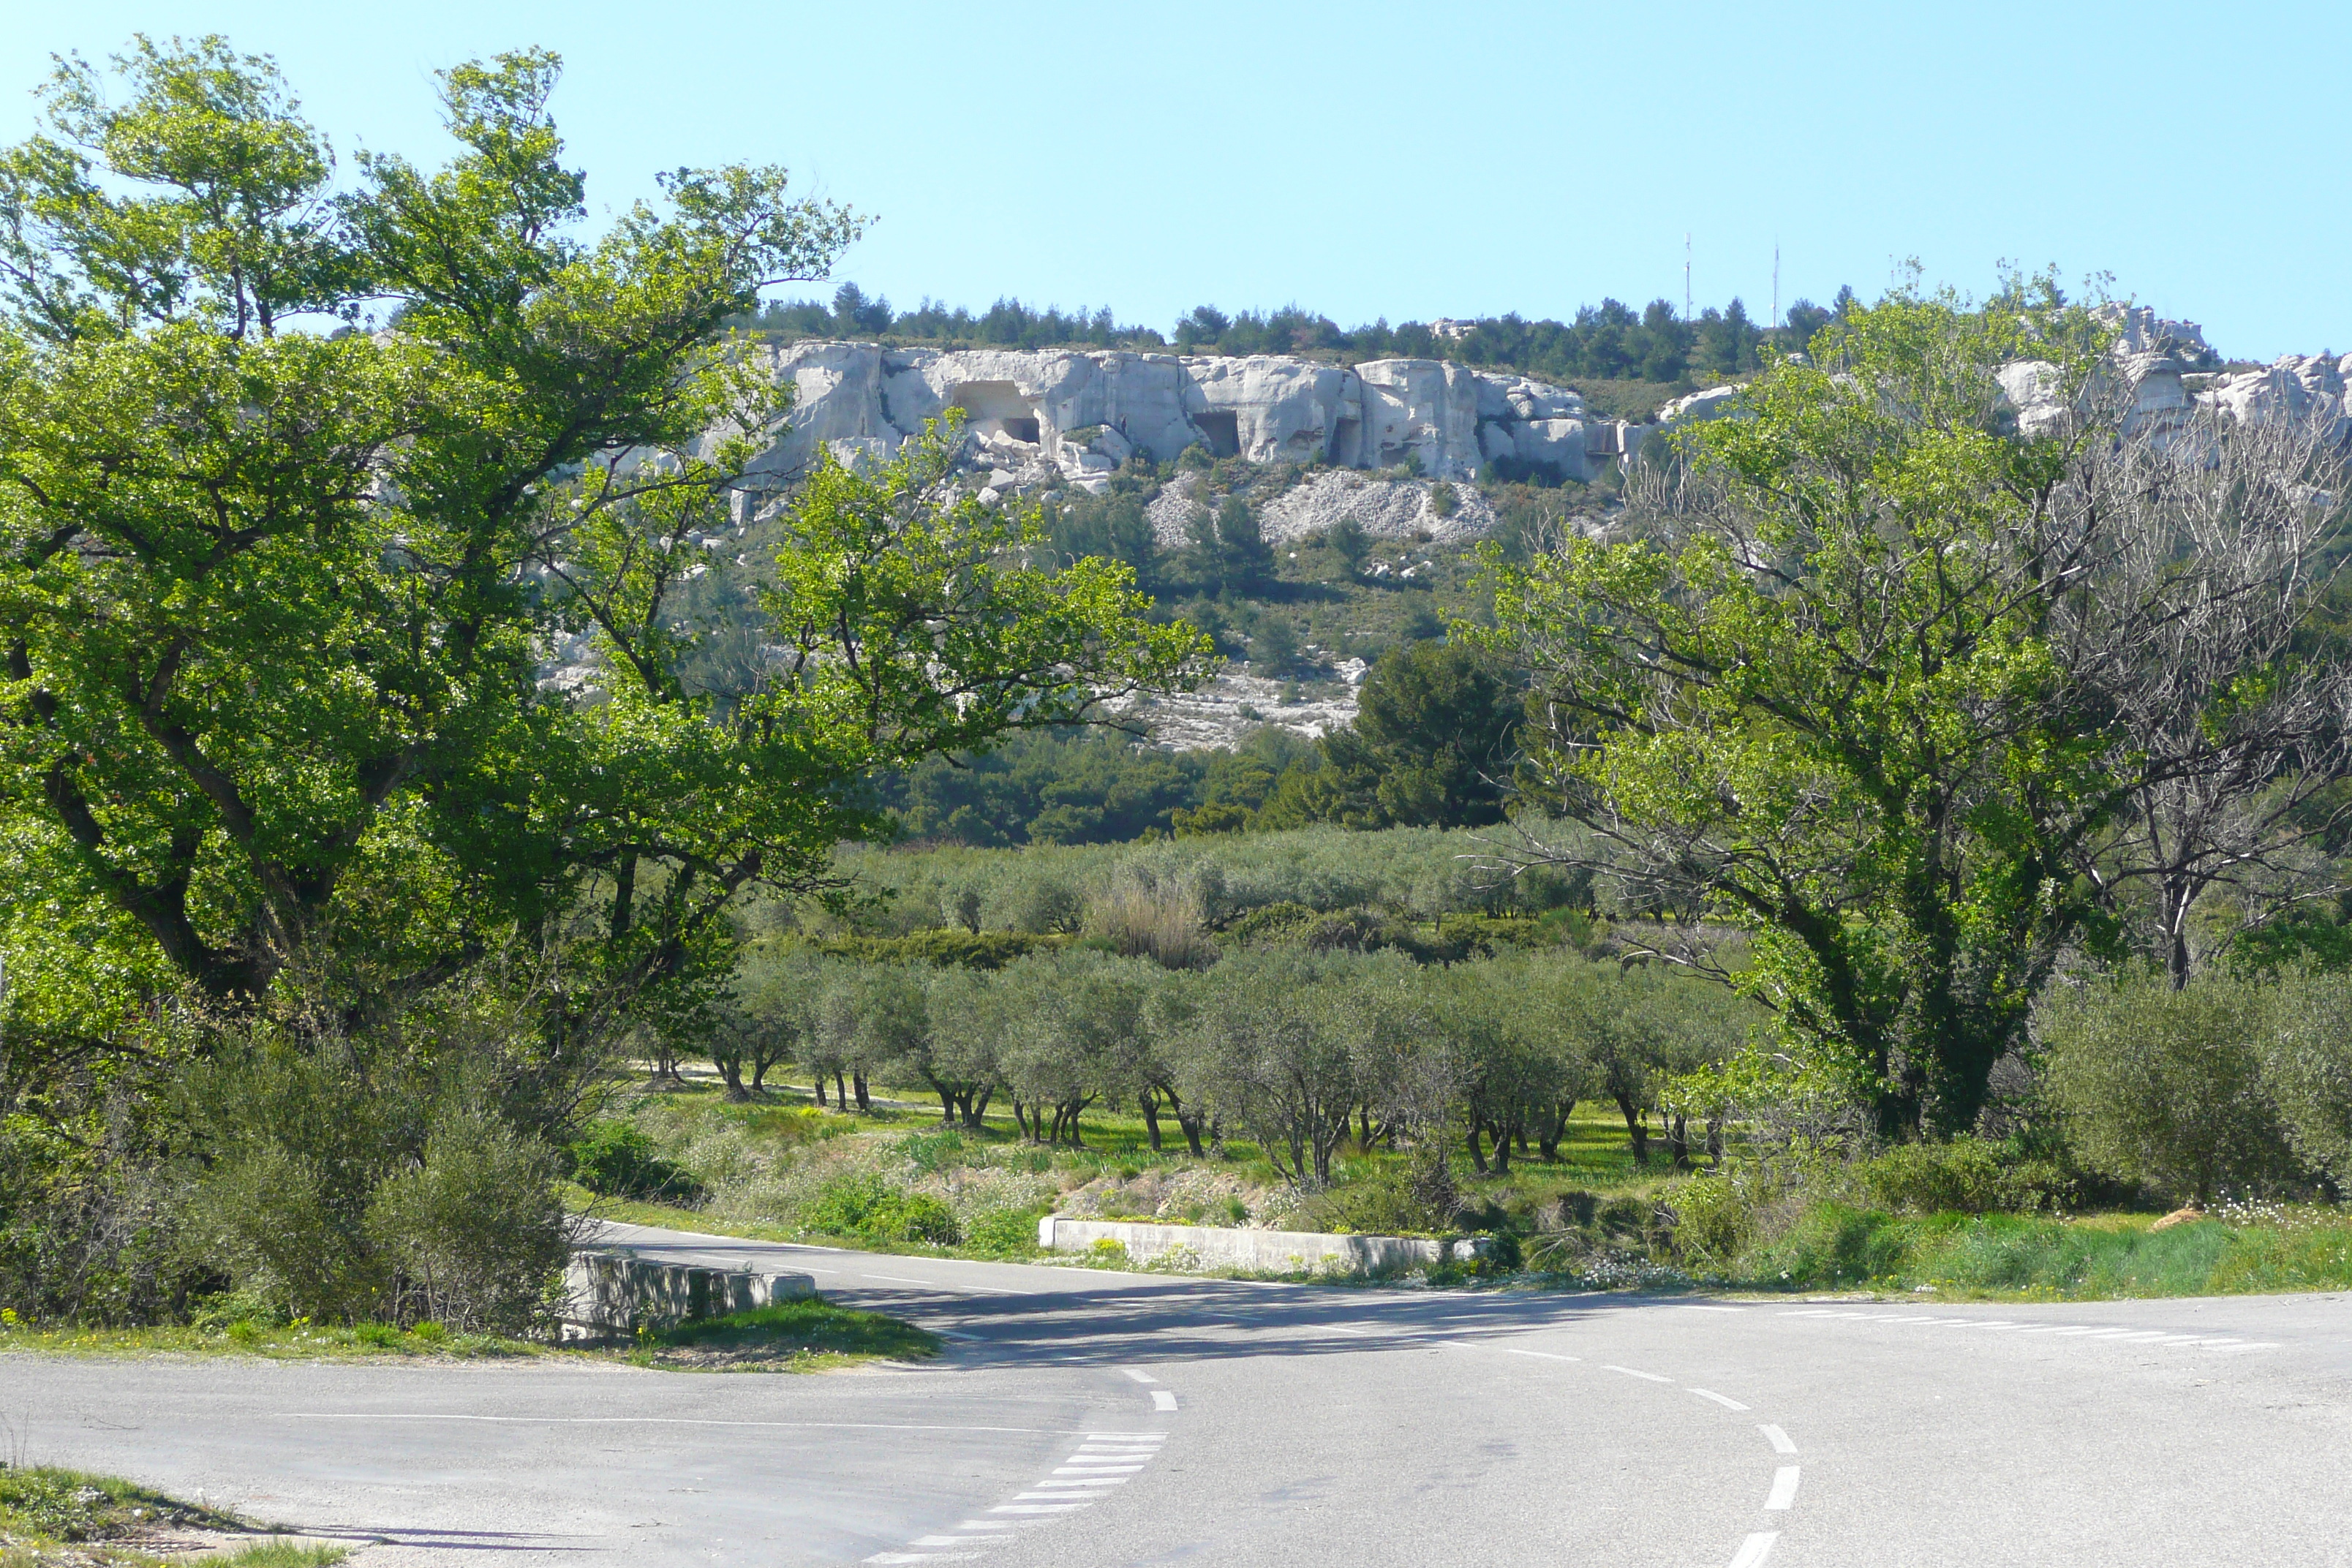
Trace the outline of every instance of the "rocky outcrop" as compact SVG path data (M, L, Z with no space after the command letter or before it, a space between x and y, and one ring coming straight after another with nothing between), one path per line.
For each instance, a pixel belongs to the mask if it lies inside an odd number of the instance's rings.
M1521 376L1494 374L1440 361L1393 359L1346 367L1290 356L1183 356L1115 351L939 351L812 340L769 351L772 375L794 388L789 426L757 466L782 474L803 470L822 447L846 460L886 454L951 406L964 411L971 442L994 486L1026 488L1053 477L1097 489L1112 469L1139 449L1164 461L1191 447L1257 463L1318 463L1359 471L1409 465L1429 479L1466 479L1501 458L1549 468L1564 479L1589 480L1610 458L1633 448L1623 426L1590 417L1578 393Z

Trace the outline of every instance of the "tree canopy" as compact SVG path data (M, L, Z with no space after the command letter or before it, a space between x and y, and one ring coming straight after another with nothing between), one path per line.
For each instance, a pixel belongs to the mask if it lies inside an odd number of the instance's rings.
M747 468L786 404L726 331L777 281L822 276L861 225L846 208L792 195L781 167L678 170L599 234L585 234L585 188L549 117L559 61L534 50L443 73L444 121L460 149L437 170L364 153L349 184L271 63L215 39L141 41L115 61L126 96L82 60L63 63L43 92L48 129L0 156L0 792L20 898L112 910L108 940L219 997L258 995L299 952L323 952L368 985L425 984L495 940L593 932L596 974L638 985L692 971L729 899L754 884L804 889L823 882L830 847L878 826L849 784L866 772L1087 715L1100 697L1191 679L1201 647L1190 628L1150 625L1127 569L1095 559L1044 567L1037 518L983 507L951 478L952 432L935 433L870 472L824 462L784 491ZM679 607L711 544L770 519L774 556L757 570L762 660L732 689L689 679L704 632Z

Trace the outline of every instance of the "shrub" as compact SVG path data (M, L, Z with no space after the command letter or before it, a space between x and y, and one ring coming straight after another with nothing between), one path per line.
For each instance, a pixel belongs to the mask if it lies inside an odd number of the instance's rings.
M2262 1079L2258 1040L2266 1022L2265 997L2256 984L2211 974L2176 992L2163 975L2149 971L2061 992L2043 1009L2041 1032L2046 1053L2044 1079L2074 1147L2091 1166L2174 1197L2203 1201L2233 1187L2265 1187L2293 1177L2295 1166Z
M421 1163L381 1184L370 1203L364 1224L370 1239L394 1271L394 1310L403 1321L428 1319L474 1331L521 1333L532 1327L570 1253L571 1225L552 1189L553 1155L542 1143L524 1138L481 1111L445 1111L427 1138Z
M2290 973L2271 994L2270 1026L2264 1031L2263 1068L2265 1083L2294 1148L2306 1162L2328 1173L2339 1188L2352 1189L2352 975Z
M653 1138L625 1121L604 1119L591 1121L566 1151L575 1181L597 1194L643 1201L658 1201L687 1205L698 1202L704 1194L700 1183L663 1155Z
M842 1176L824 1185L801 1210L802 1224L806 1229L884 1242L927 1243L949 1247L959 1241L960 1228L952 1209L934 1196L903 1191L876 1173Z
M2002 1146L1963 1135L1948 1142L1901 1145L1853 1167L1851 1181L1868 1205L1895 1212L1936 1213L2025 1212L2060 1205L2071 1194L2072 1185L2062 1171L2046 1161L2017 1160Z
M963 1227L963 1246L970 1251L998 1258L1025 1258L1037 1254L1038 1220L1051 1205L1038 1205L1029 1208L984 1210Z

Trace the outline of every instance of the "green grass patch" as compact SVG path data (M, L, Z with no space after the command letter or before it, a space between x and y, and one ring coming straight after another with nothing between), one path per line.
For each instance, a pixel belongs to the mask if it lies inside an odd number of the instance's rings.
M559 1347L489 1335L448 1332L436 1324L421 1324L412 1331L384 1324L317 1325L302 1321L282 1325L244 1320L222 1325L175 1325L121 1328L0 1324L0 1351L30 1351L93 1355L176 1353L247 1355L276 1360L332 1360L428 1356L475 1360L527 1357L558 1352Z
M2142 1216L2097 1216L2081 1219L2006 1215L1899 1216L1825 1203L1804 1213L1787 1235L1743 1258L1727 1282L1762 1290L1853 1287L1907 1291L1931 1285L1939 1295L1991 1299L2087 1300L2352 1289L2352 1221L2331 1210L2290 1211L2270 1221L2240 1224L2215 1217L2155 1231Z
M937 1335L887 1315L845 1309L816 1299L782 1304L641 1334L628 1356L636 1364L687 1370L747 1370L803 1372L829 1370L879 1359L919 1360L937 1355L941 1348Z
M194 1505L119 1479L48 1467L0 1467L0 1568L160 1568L164 1560L142 1549L142 1543L191 1530L238 1533L251 1529L236 1517ZM343 1547L263 1538L210 1561L240 1568L326 1568L349 1555Z

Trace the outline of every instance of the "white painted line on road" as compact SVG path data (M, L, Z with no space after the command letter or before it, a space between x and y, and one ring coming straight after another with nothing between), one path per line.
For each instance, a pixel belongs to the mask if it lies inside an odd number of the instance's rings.
M1140 1471L1144 1467L1139 1463L1134 1465L1103 1466L1092 1465L1059 1467L1051 1473L1055 1476L1076 1477L1080 1476L1125 1477Z
M2117 1342L2149 1342L2162 1340L2168 1337L2160 1331L2142 1331L2124 1334L2117 1336Z
M932 1285L931 1281L917 1279L873 1274L860 1274L859 1278L875 1280L929 1287Z
M1740 1307L1681 1303L1668 1303L1673 1310L1701 1310L1722 1312L1740 1312L1746 1310Z
M1084 1502L1053 1503L1021 1503L1017 1502L993 1507L991 1512L1031 1515L1057 1513L1076 1510L1091 1505Z
M994 1542L1005 1538L996 1534L936 1534L919 1538L909 1544L919 1547L947 1546Z
M1671 1383L1670 1378L1626 1367L1604 1363L1601 1369L1618 1373L1643 1380L1663 1384Z
M1759 1425L1759 1429L1767 1438L1777 1452L1784 1455L1794 1456L1799 1451L1782 1428L1776 1425Z
M1580 1362L1581 1358L1573 1355L1508 1346L1492 1347L1511 1354L1570 1363Z
M1748 1535L1730 1563L1730 1568L1763 1568L1770 1554L1777 1539L1777 1532L1763 1532Z
M967 1561L976 1560L982 1554L974 1552L884 1552L870 1556L863 1561L874 1564L899 1564L915 1563Z
M1152 1394L1154 1410L1161 1412L1173 1412L1178 1408L1176 1396L1172 1392L1163 1389L1155 1389Z
M1768 1510L1787 1510L1792 1507L1799 1482L1800 1469L1797 1466L1779 1468L1764 1508Z
M1137 1369L1122 1369L1125 1375L1139 1384L1150 1384L1157 1383L1157 1379L1149 1373Z
M732 1419L628 1416L531 1416L404 1412L296 1413L271 1413L281 1420L436 1421L537 1425L657 1425L779 1429L836 1429L1032 1434L1049 1429L996 1426L866 1423L770 1421Z
M1015 1501L1028 1501L1080 1499L1090 1501L1100 1494L1092 1487L1074 1490L1067 1488L1026 1490L1016 1494Z
M1370 1336L1371 1331L1339 1325L1325 1325L1326 1331L1341 1334L1362 1337Z
M1140 1433L1101 1431L1087 1431L1078 1435L1090 1438L1130 1439L1142 1442L1158 1443L1164 1441L1167 1436L1166 1432L1146 1432Z
M1750 1408L1745 1405L1719 1394L1696 1387L1688 1387L1686 1391L1736 1412L1746 1412Z

